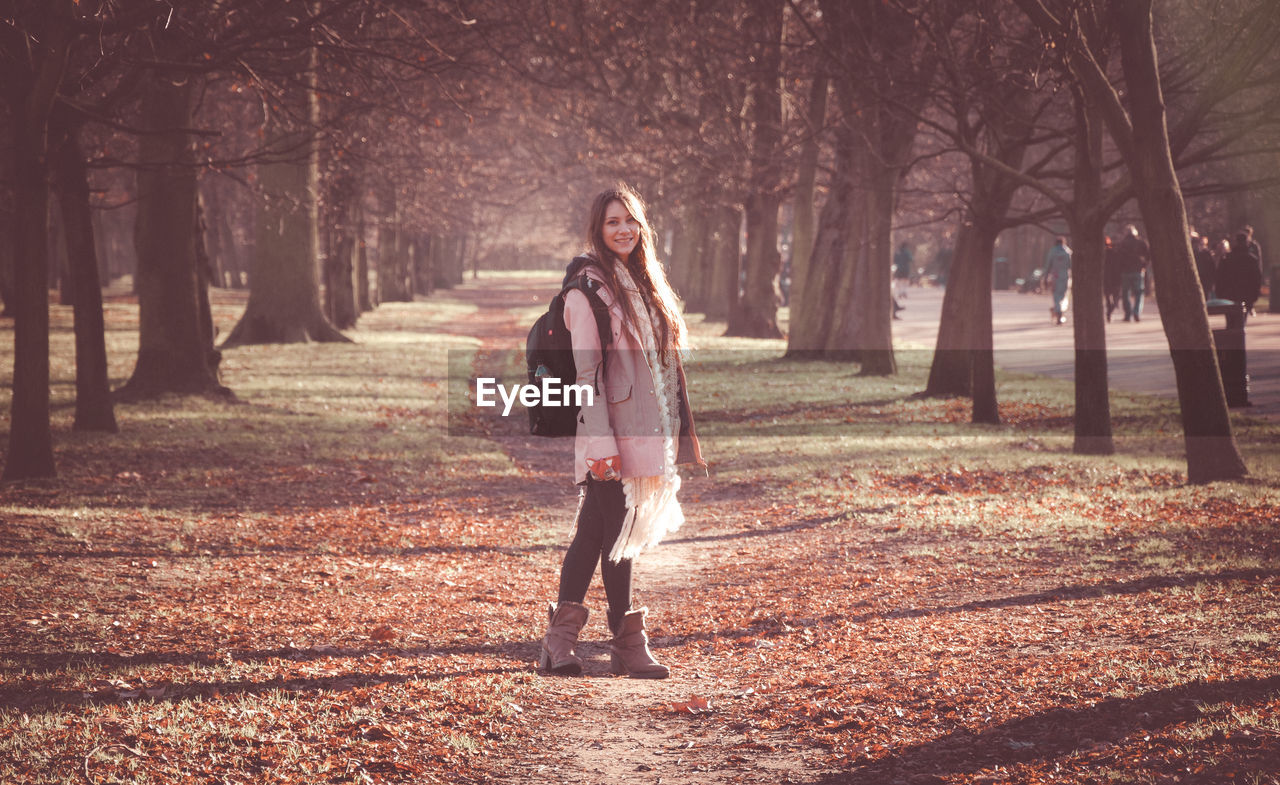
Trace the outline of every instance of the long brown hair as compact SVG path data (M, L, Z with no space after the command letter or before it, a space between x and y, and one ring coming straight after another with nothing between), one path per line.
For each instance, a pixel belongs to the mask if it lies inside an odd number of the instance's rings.
M658 323L654 323L655 333L662 348L687 349L687 329L679 308L677 298L656 256L654 234L645 214L643 204L637 193L623 182L596 195L592 204L587 231L587 241L591 254L599 261L610 291L614 293L627 317L634 322L640 315L633 312L629 298L622 293L610 261L619 258L605 244L603 236L605 214L611 202L618 201L639 224L641 229L638 243L625 260L621 260L639 288L644 302L658 314Z

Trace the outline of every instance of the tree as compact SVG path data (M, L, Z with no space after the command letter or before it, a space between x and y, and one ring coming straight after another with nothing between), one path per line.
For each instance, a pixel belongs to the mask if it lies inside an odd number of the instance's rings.
M972 422L994 424L999 422L994 370L992 314L992 262L998 234L1018 221L1009 215L1014 195L1023 182L1006 174L1006 170L1022 170L1030 149L1036 142L1037 125L1052 99L1038 94L1027 75L1031 61L1016 29L1012 29L999 4L974 4L963 18L944 18L941 28L928 31L943 59L933 117L945 116L946 120L923 118L968 154L970 190L944 298L936 348L924 394L973 396ZM1034 157L1030 168L1041 168L1057 151L1051 146L1046 155Z
M79 141L79 127L73 126L62 130L54 146L54 168L58 196L62 211L72 283L76 366L76 406L73 430L118 432L109 385L101 286L90 202L90 192L85 157Z
M1120 0L1109 6L1108 22L1117 35L1126 90L1123 99L1097 58L1093 42L1071 18L1081 7L1094 12L1093 0L1055 4L1052 10L1040 0L1018 0L1019 4L1061 54L1065 68L1079 83L1083 96L1102 107L1108 129L1126 163L1151 246L1153 270L1161 288L1161 322L1170 347L1182 415L1189 481L1196 483L1243 477L1248 472L1235 442L1189 240L1185 206L1174 164L1153 28L1151 0Z
M891 236L900 185L908 167L918 126L917 115L927 96L926 86L936 61L916 34L916 7L860 0L856 2L822 2L821 28L810 25L827 56L839 117L835 130L835 169L801 290L793 293L788 355L860 361L862 374L891 374L897 371L892 346L890 283Z
M782 99L780 89L782 58L781 53L785 0L750 0L744 27L751 36L748 77L747 106L744 115L748 118L751 149L749 163L750 168L745 209L747 240L747 251L744 261L745 283L743 296L730 314L727 334L733 336L770 338L782 336L776 322L780 298L778 279L781 269L781 257L778 250L778 214L782 199L781 184Z
M74 13L71 0L37 1L20 4L15 24L1 26L0 53L7 70L5 97L10 106L14 125L13 168L17 197L14 239L14 282L15 354L9 440L3 481L51 477L56 475L50 424L48 273L47 234L49 120L66 67L72 39L71 22Z
M230 391L217 381L217 359L209 326L201 320L201 298L207 295L207 281L202 284L197 255L197 176L191 132L193 96L200 76L189 72L176 73L154 68L143 74L140 118L144 131L138 142L137 196L138 206L135 240L138 256L136 283L140 313L138 358L130 378L117 394L124 399L143 399L168 393L229 395ZM172 39L173 32L157 30L158 60L174 58L178 46Z

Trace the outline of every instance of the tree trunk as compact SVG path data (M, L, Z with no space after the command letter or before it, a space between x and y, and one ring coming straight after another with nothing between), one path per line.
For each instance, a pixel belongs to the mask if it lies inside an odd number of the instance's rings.
M739 282L741 214L737 208L730 206L719 206L712 211L713 230L708 240L711 269L708 286L709 294L704 312L708 319L727 319L737 306Z
M978 424L1000 424L995 377L993 335L993 313L992 302L994 246L1000 230L989 220L984 220L975 227L975 257L972 269L974 274L973 291L978 295L968 304L972 321L971 375L972 409L971 422ZM1007 213L1008 204L1003 205Z
M359 314L356 307L355 275L358 217L358 198L353 187L340 187L335 191L329 224L330 246L325 256L325 313L332 324L339 329L347 329L355 326Z
M1072 230L1072 284L1075 363L1074 385L1075 399L1073 451L1078 454L1108 455L1115 452L1110 415L1105 306L1103 288L1106 216L1102 206L1102 119L1096 115L1078 89L1075 94L1076 130L1075 150L1076 156L1073 202L1074 212L1067 215Z
M67 231L62 219L62 214L54 199L50 199L48 207L48 234L50 267L57 281L57 288L59 295L59 306L73 306L75 301L74 285L71 274L68 253ZM51 127L55 121L51 120L50 141L50 155L56 157L57 140L58 132ZM50 160L50 170L55 169L57 164Z
M679 283L673 282L673 287L683 300L687 311L705 313L712 294L710 283L712 262L710 250L712 233L710 229L711 212L705 206L688 204L683 209L670 260L670 273Z
M896 373L896 363L892 349L891 314L892 299L890 273L892 217L896 206L896 190L902 169L882 163L877 150L865 149L861 153L862 169L866 175L862 192L854 202L857 207L856 220L846 246L846 253L852 257L845 267L844 281L839 286L840 297L833 318L834 325L827 342L824 354L829 358L859 362L864 375L890 375Z
M9 318L13 316L14 294L13 290L14 262L13 254L15 247L17 229L12 219L13 215L5 211L0 211L0 318Z
M197 188L195 232L192 239L195 252L197 280L197 308L201 347L206 354L208 367L217 376L222 356L221 352L215 347L216 329L213 319L209 291L215 271L205 242L206 230L205 216Z
M141 120L147 130L139 139L139 167L137 173L138 208L135 231L138 265L135 282L140 308L139 352L132 376L117 394L124 399L152 398L166 393L231 394L217 381L216 368L210 365L210 343L201 308L201 275L195 240L198 231L196 170L190 136L183 130L191 125L191 99L195 85L191 77L151 72L144 78Z
M996 424L1000 422L994 368L992 306L994 248L1008 214L1019 183L974 155L970 159L973 195L969 212L971 224L962 227L947 285L934 358L925 395L972 395L972 423ZM992 100L998 104L997 115L990 120L981 141L1001 163L1014 170L1021 169L1033 128L1028 118L1033 113L1025 94L1013 88L1014 94L1006 97L998 92ZM967 123L966 117L957 117L958 124Z
M47 241L48 167L48 122L53 103L66 68L71 33L59 28L52 9L45 9L48 21L43 41L32 42L36 64L25 92L12 115L16 216L14 238L14 357L9 442L2 480L6 481L55 477L50 420L48 245Z
M972 394L971 351L973 343L973 318L968 305L979 295L976 291L977 266L985 263L977 246L985 244L977 238L975 228L971 221L961 225L958 231L952 262L944 293L937 338L929 374L923 394L930 397L967 397Z
M1139 207L1149 239L1153 271L1160 284L1160 316L1173 361L1182 416L1189 482L1198 483L1242 477L1248 473L1234 438L1208 320L1190 246L1184 202L1172 159L1152 25L1151 0L1132 0L1116 4L1117 25L1132 128L1130 144L1122 145L1134 183Z
M221 197L215 186L206 182L201 184L199 192L199 206L202 230L211 267L210 281L214 287L229 287L234 277L238 279L238 267L231 257L233 250L233 242L228 242L228 233L225 228L226 218L222 210Z
M403 216L396 191L388 185L381 199L382 217L378 224L376 265L377 275L377 297L379 302L403 302L412 300L411 288L407 280L410 264L407 258L410 252Z
M790 301L794 304L797 292L803 291L813 249L816 229L815 212L815 187L817 166L820 149L820 134L825 125L826 104L829 81L825 74L818 74L811 84L808 108L808 135L801 147L794 198L794 222L791 265ZM792 309L793 324L795 316L793 304Z
M253 257L251 267L249 300L244 314L224 343L224 347L266 343L327 342L350 342L325 319L320 303L319 280L319 166L314 136L319 122L319 106L316 91L316 48L310 49L306 96L308 126L299 130L268 129L268 138L275 138L274 160L258 165L259 183L264 200L257 214Z
M816 358L821 356L827 342L835 315L839 282L847 260L852 223L858 219L856 143L847 124L843 124L836 130L836 150L835 169L827 199L821 211L809 264L801 286L793 289L791 301L791 318L786 356L790 358Z
M410 233L407 257L409 261L409 301L413 300L416 294L430 295L435 290L435 280L443 268L447 239L445 235L433 234Z
M755 46L755 69L751 76L748 113L752 121L751 179L745 207L747 240L744 292L737 309L732 312L726 334L731 336L773 338L782 337L776 321L781 298L778 281L781 270L781 258L778 248L778 213L781 202L779 157L782 138L782 103L780 85L782 24L786 3L782 0L766 0L750 6L747 28L757 32L759 39Z
M749 198L745 212L747 228L747 249L744 261L745 278L742 298L731 315L726 335L739 337L772 338L782 337L777 324L777 313L781 298L778 283L781 266L781 257L777 247L779 198L772 194L756 194Z
M357 203L355 209L357 214L356 223L356 242L354 268L355 279L354 284L358 311L362 313L372 311L375 306L372 297L370 282L370 271L367 242L365 236L365 213L362 204Z
M678 296L684 300L686 311L698 311L689 300L688 292L691 275L692 243L693 234L689 229L689 217L692 211L691 206L683 205L667 225L671 227L672 233L671 250L667 259L669 283Z
M78 129L72 128L63 131L57 147L54 167L67 242L69 268L72 278L76 371L76 403L73 430L118 432L109 385L101 286L89 197L90 193L84 156L78 137Z

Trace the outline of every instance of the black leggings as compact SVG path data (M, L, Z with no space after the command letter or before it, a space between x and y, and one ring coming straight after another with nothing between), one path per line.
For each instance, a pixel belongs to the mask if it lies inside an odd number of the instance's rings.
M611 631L631 607L632 575L632 561L627 559L614 563L608 557L620 533L626 512L625 497L621 481L615 480L601 482L588 477L585 494L577 519L575 535L565 555L560 578L558 601L583 602L595 572L595 564L599 562L609 607L608 619Z

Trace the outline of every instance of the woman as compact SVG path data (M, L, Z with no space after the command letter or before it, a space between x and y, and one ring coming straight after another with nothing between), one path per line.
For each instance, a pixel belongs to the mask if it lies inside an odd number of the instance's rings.
M621 184L598 195L592 204L588 230L589 252L571 263L565 282L581 273L599 285L595 291L608 307L612 341L602 348L596 320L586 295L575 288L565 295L564 319L572 337L578 384L594 387L593 404L582 406L575 438L574 481L583 486L574 536L563 561L557 602L550 607L550 625L542 644L541 667L555 674L580 674L583 664L574 649L589 612L582 604L599 561L608 604L612 672L639 678L666 678L670 670L652 658L645 629L646 608L631 608L631 579L633 558L684 522L676 494L680 486L677 464L703 464L688 403L681 355L687 348L686 328L674 294L655 255L653 235L637 194Z
M1053 247L1047 253L1045 262L1046 278L1052 285L1052 295L1053 303L1050 308L1052 322L1059 325L1065 323L1065 311L1067 306L1068 288L1070 279L1071 259L1071 250L1066 245L1066 237L1058 236Z

